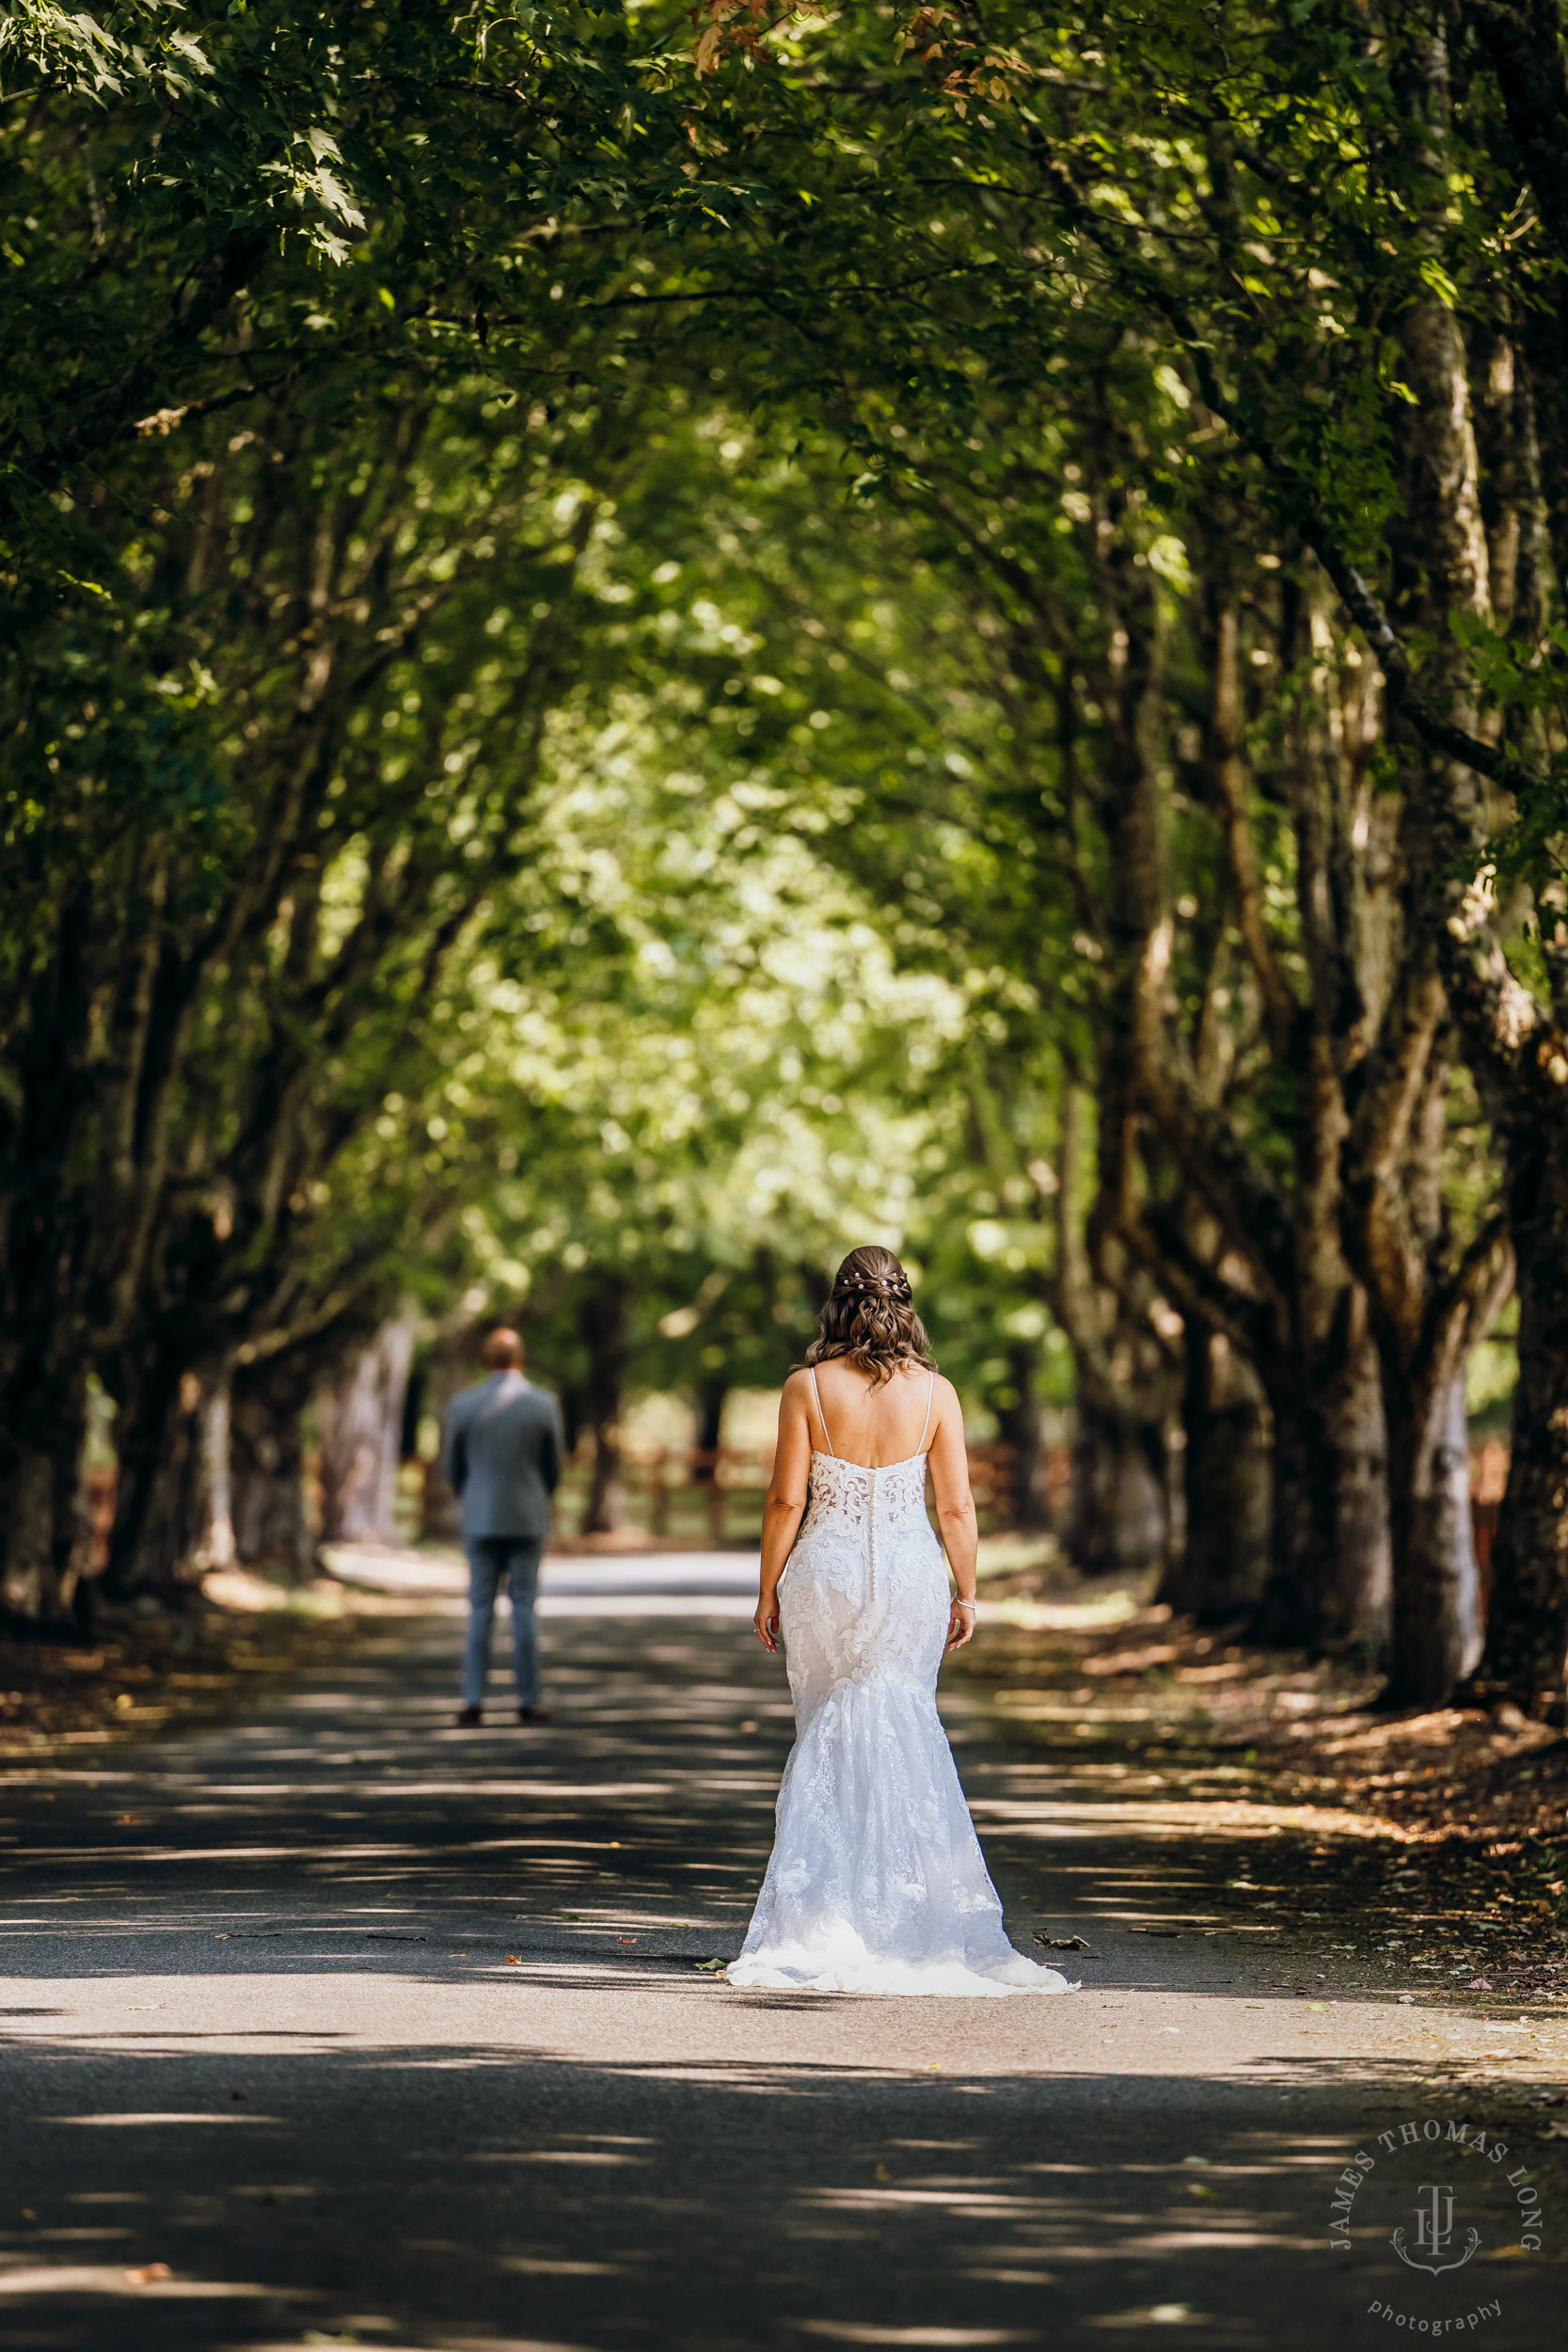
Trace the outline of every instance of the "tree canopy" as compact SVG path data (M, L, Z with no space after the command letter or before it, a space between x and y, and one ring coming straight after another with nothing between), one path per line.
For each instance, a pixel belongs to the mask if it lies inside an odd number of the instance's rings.
M1172 1598L1280 1639L1377 1649L1402 1696L1439 1698L1478 1670L1483 1638L1465 1481L1465 1369L1516 1279L1520 1377L1483 1677L1552 1707L1568 1648L1567 1450L1553 1403L1568 1375L1568 922L1561 876L1568 478L1562 24L1555 4L780 9L735 6L312 12L252 0L240 8L14 9L0 33L5 479L0 1406L12 1605L55 1612L81 1567L76 1478L90 1377L116 1398L119 1487L109 1590L178 1583L189 1532L175 1473L204 1400L270 1363L285 1407L401 1294L479 1291L546 1327L607 1460L626 1378L715 1391L783 1370L837 1249L868 1228L910 1250L960 1385L1028 1450L1042 1402L1075 1403L1082 1556L1161 1565Z

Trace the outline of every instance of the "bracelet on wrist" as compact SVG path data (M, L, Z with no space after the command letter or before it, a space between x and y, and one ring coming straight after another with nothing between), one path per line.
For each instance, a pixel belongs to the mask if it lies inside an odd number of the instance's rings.
M967 1600L960 1597L955 1597L952 1607L973 1611L976 1609L977 1603L974 1600Z

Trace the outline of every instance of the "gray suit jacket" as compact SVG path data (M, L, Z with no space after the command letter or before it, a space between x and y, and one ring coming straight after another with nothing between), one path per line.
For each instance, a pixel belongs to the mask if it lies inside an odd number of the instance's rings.
M549 1498L561 1480L563 1456L563 1438L558 1403L552 1394L529 1383L519 1371L499 1371L456 1397L449 1412L441 1467L461 1500L461 1533L465 1539L492 1536L544 1536L549 1526Z

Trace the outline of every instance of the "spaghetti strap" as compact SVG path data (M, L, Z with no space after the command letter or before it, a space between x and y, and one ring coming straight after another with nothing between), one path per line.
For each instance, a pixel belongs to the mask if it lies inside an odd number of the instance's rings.
M829 1454L836 1458L828 1432L822 1408L815 1366L808 1367L817 1411Z
M925 1441L929 1423L934 1395L935 1369L930 1372L929 1379L927 1410L919 1443L916 1450L917 1454L925 1452Z

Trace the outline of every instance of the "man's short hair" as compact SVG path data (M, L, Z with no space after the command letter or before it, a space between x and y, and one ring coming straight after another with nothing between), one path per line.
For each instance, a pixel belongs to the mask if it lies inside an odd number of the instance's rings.
M482 1360L488 1369L495 1370L517 1367L523 1359L523 1345L519 1333L509 1327L501 1327L489 1331L482 1344Z

